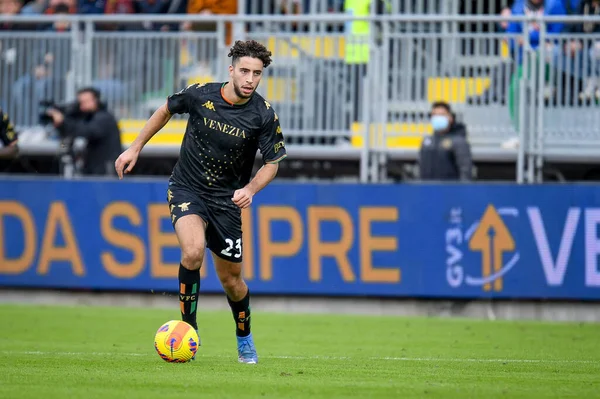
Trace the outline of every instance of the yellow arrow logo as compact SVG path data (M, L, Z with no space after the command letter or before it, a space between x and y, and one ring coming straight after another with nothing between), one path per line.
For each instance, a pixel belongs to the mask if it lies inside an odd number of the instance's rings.
M478 226L469 243L469 248L473 251L479 251L482 255L482 272L483 278L489 277L493 272L496 273L502 269L504 252L514 251L515 247L515 242L509 230L496 210L494 206L489 204ZM501 276L494 280L494 291L501 291L503 288L503 282ZM491 291L491 285L489 282L484 284L484 291Z

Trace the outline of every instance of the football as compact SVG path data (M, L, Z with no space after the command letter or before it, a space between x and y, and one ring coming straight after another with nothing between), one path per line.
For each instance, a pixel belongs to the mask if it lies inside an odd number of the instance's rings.
M197 333L191 325L181 320L172 320L163 324L156 333L154 345L157 353L164 360L168 362L179 363L186 363L194 358L198 348L199 339Z

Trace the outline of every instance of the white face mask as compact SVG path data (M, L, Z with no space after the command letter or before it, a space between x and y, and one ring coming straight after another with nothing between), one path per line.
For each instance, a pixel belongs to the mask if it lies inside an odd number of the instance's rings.
M435 132L436 131L443 131L449 128L449 119L447 116L441 115L433 115L431 118L431 124Z

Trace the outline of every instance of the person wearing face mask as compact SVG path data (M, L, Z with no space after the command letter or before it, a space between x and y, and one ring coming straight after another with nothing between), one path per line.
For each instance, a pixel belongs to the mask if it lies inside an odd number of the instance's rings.
M424 138L419 153L419 172L421 180L451 180L470 181L472 177L472 162L470 145L467 140L467 130L464 124L456 122L450 105L444 102L437 102L432 105L430 121L434 131L433 135Z

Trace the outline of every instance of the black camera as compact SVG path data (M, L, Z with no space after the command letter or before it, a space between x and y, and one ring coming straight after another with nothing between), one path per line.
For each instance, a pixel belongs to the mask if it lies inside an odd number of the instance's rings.
M44 125L53 124L53 118L47 113L51 109L55 109L61 112L66 116L75 116L79 114L79 106L77 103L67 104L58 104L53 101L49 100L43 100L39 102L40 109L39 114L39 124Z

